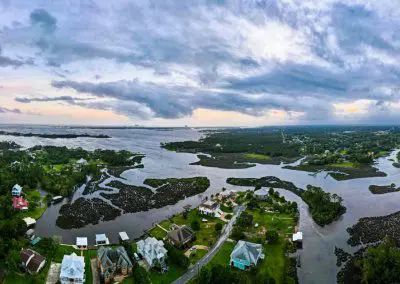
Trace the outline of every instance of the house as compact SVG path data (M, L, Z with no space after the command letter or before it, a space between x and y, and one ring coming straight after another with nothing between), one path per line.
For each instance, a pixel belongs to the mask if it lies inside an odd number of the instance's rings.
M105 283L109 283L116 275L127 275L132 273L133 265L124 247L121 246L116 248L115 250L109 247L103 247L103 246L98 249L97 254L97 266L99 270L100 274L103 278Z
M84 257L82 256L78 256L74 253L70 254L72 255L64 255L61 265L60 276L60 280L61 284L85 283L85 266Z
M128 242L129 240L129 238L126 232L119 232L119 238L121 242Z
M76 161L76 164L80 166L84 166L88 165L88 164L87 160L86 160L82 158L80 158L80 159Z
M21 259L22 265L26 271L30 274L35 274L39 272L43 267L45 265L46 259L42 256L36 252L30 249L22 249L20 253L20 257Z
M257 266L259 260L266 258L262 252L262 246L263 245L244 241L239 241L236 245L230 256L230 266L238 268L242 270L247 270L252 267Z
M33 240L35 237L35 230L33 229L29 229L25 234L25 235L29 240Z
M187 247L190 242L192 241L195 236L195 234L193 230L187 226L179 226L174 224L172 230L167 234L167 238L170 243L174 245L178 248L182 248Z
M76 240L76 246L79 248L77 249L86 250L88 245L88 241L87 237L77 237Z
M164 247L164 243L160 239L160 241L153 237L149 237L144 240L140 240L137 244L137 251L141 257L143 257L151 268L152 267L155 266L158 262L161 266L165 265L165 261L167 257L167 251Z
M109 240L106 236L105 234L96 234L96 245L107 245L109 244Z
M28 210L29 206L29 202L26 200L21 196L22 197L13 197L12 199L13 207L14 209L23 210Z
M255 191L254 194L255 198L259 199L260 200L267 200L269 195L268 189L267 191L265 188L261 188L261 189Z
M221 217L222 211L219 209L220 207L218 203L210 200L204 202L199 206L198 210L200 214L216 217L218 218Z
M28 227L32 226L36 224L36 220L33 218L29 217L25 217L24 219L23 217L23 221L26 223L27 227Z
M15 184L12 189L12 196L18 197L21 196L22 192L22 188L19 184Z

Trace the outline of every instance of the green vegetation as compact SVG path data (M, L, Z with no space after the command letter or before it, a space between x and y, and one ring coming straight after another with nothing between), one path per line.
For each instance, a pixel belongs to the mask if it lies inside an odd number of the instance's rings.
M316 172L321 171L331 171L334 178L340 180L374 176L384 176L385 174L377 171L373 166L374 159L386 156L400 144L400 127L370 126L351 127L331 126L329 127L270 127L247 129L226 129L218 131L208 132L206 136L198 141L189 141L165 143L161 147L177 152L204 153L212 156L198 155L199 161L192 164L213 167L240 169L255 166L255 163L268 164L279 164L283 162L290 163L303 156L308 156L301 164L295 167L287 166L288 169Z
M283 181L276 177L268 176L269 177L253 178L228 178L226 183L242 186L253 186L256 188L266 187L275 188L282 188L290 191L301 197L308 205L313 219L318 225L323 226L332 222L337 219L346 212L346 208L342 204L343 199L339 196L335 194L325 193L321 188L308 185L306 191L297 187L292 182Z
M383 194L387 193L396 192L400 191L400 187L395 188L397 187L396 186L393 182L391 185L385 185L381 186L377 185L371 185L369 186L369 190L374 194Z
M309 206L310 211L313 219L318 225L323 226L330 223L338 218L346 212L346 208L342 204L343 199L339 196L335 194L326 193L319 187L308 185L306 191L302 193L302 198Z
M276 192L271 189L271 198L265 201L256 200L252 195L246 201L248 205L252 203L241 215L235 224L234 229L230 237L237 240L244 240L262 244L265 256L264 260L260 261L257 267L249 271L242 271L229 267L230 255L237 243L226 241L213 259L201 270L199 277L193 282L198 283L209 283L209 276L213 279L213 283L226 283L221 280L217 280L221 274L228 279L237 279L231 283L296 283L297 279L295 267L295 262L287 257L286 253L290 251L289 240L294 231L298 214L297 204L287 201ZM273 241L269 240L273 234ZM269 212L274 210L276 213Z
M344 268L338 273L338 283L342 284L347 283L357 284L358 283L397 283L400 278L400 251L393 241L387 238L383 242L375 246L370 246L357 252L346 264Z
M50 134L28 133L14 132L0 131L0 135L16 136L23 137L38 137L52 139L62 138L65 139L71 139L80 137L97 138L111 138L110 136L99 134L100 135L80 134Z

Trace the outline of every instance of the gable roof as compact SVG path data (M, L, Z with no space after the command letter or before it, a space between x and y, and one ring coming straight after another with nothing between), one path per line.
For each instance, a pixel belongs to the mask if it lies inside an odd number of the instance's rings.
M147 258L152 260L156 259L160 259L164 257L167 253L167 250L165 249L163 241L157 239L153 237L149 237L144 240L140 240L137 244L138 250L146 255L142 255Z
M168 233L168 237L173 240L177 242L183 243L189 240L193 237L194 233L192 229L191 229L185 225L180 227L179 227L169 232Z
M245 260L253 264L257 264L258 259L259 259L262 254L262 246L263 245L254 243L243 241L239 241L236 245L230 256L231 258L232 259L237 258L235 259Z
M118 268L116 267L125 268L130 268L134 267L124 247L120 246L121 247L117 247L114 251L112 248L108 247L100 247L97 252L97 255L104 270L113 269Z
M266 188L262 188L260 189L255 191L254 194L254 195L259 196L268 196L269 194L268 190L264 189Z
M28 272L33 273L37 272L42 263L45 262L46 259L42 256L36 252L30 249L22 249L20 253L21 260L24 264Z
M25 249L21 250L20 254L21 260L22 262L26 263L27 261L34 253L32 250L28 249Z
M64 255L61 266L60 278L77 279L83 279L84 277L85 268L84 257L80 256L78 256L74 253L70 254L72 255Z

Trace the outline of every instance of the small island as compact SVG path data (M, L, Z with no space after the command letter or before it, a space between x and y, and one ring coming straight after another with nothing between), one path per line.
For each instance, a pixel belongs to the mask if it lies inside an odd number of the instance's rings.
M306 190L296 187L292 182L283 181L276 177L268 176L267 177L257 178L228 178L226 182L233 185L246 186L253 186L257 189L262 187L281 188L291 191L300 197L309 205L309 209L313 219L318 225L323 226L331 223L337 219L346 212L346 207L342 205L343 198L335 194L331 194L323 191L322 188L308 185Z
M390 185L371 185L369 186L369 190L374 194L384 194L389 193L396 192L400 191L400 187L395 187L397 186L393 183Z

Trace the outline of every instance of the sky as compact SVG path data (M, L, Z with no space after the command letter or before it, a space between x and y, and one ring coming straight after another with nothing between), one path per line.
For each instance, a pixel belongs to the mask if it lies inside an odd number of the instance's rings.
M133 1L117 0L0 0L0 123L115 125L174 126L243 126L325 124L393 124L400 120L400 2L391 0L348 1L320 0L176 0L137 0Z

